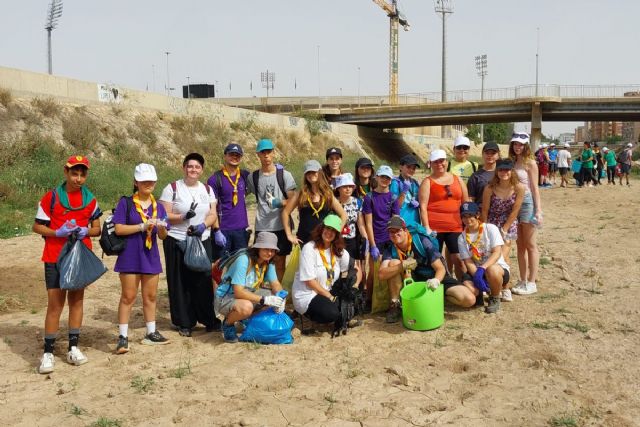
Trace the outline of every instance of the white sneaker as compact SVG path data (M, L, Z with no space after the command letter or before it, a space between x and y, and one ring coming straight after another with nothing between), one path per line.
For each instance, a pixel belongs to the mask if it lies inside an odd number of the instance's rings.
M537 286L535 282L526 282L524 287L516 289L515 287L512 291L512 292L518 295L529 295L537 293Z
M78 366L88 362L88 360L86 356L75 346L74 345L68 353L67 358L67 362L73 365Z
M518 290L522 290L526 287L526 283L528 283L524 280L520 280L522 281L518 281L516 285L511 289L515 294L519 294Z
M503 289L501 295L501 300L505 302L512 302L513 300L512 294L510 289Z
M54 368L54 355L51 353L44 353L41 359L39 369L38 367L38 372L41 374L47 374L53 372Z

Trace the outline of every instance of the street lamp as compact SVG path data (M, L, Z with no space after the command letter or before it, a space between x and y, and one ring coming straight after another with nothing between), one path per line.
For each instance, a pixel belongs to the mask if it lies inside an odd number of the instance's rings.
M475 63L478 74L481 78L481 100L484 100L484 86L485 76L488 74L487 69L487 54L483 54L475 57ZM484 124L480 124L480 131L481 141L484 142Z
M52 30L57 27L58 19L61 17L63 8L62 0L51 0L51 3L49 5L46 19L45 28L47 30L48 52L48 74L52 75L52 51L51 36Z
M170 92L171 88L170 83L169 64L169 56L171 52L167 51L163 52L166 54L166 71L167 79L166 88L167 96L170 96Z
M318 108L320 109L322 108L321 99L321 92L320 65L320 45L317 45L317 67L318 87Z
M441 98L442 102L446 102L447 99L446 94L446 14L453 14L453 0L435 0L435 12L442 14L442 91Z
M191 99L190 86L190 76L186 76L187 82L187 98L190 99Z
M360 67L357 67L358 75L358 84L357 89L358 107L360 107L360 71L361 71Z

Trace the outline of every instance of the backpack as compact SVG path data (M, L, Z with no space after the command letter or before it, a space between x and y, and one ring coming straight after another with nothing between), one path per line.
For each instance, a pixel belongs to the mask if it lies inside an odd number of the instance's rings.
M330 293L337 298L335 302L341 317L334 324L334 328L331 334L332 338L341 335L346 335L349 323L355 316L364 314L365 303L363 294L361 290L353 286L357 280L356 275L356 271L354 267L355 262L354 258L350 258L346 277L338 278L331 288Z
M176 199L177 191L177 181L175 181L170 184L172 191L172 203L174 203ZM208 195L211 190L211 188L208 183L207 185L205 182L204 186L205 185L207 192Z
M115 206L112 210L112 214L108 216L103 224L99 241L100 246L103 251L103 257L105 254L108 256L118 255L123 252L127 245L127 236L120 236L115 234L115 223L113 223L113 218L115 211ZM123 196L120 199L124 198L126 202L126 217L125 224L129 224L130 211L133 205L131 197Z
M279 187L286 201L289 198L285 189L284 176L284 169L276 167L276 179ZM256 200L258 203L258 192L259 174L260 170L257 170L252 173L252 179Z
M546 163L546 158L544 154L544 150L540 149L536 152L535 157L536 155L536 160L538 164L542 164Z
M629 159L629 153L627 149L622 150L616 159L618 163L626 163Z
M415 223L411 223L407 225L407 229L412 237L412 244L419 256L425 260L427 256L427 252L423 245L422 240L423 238L427 238L432 245L435 251L439 252L439 243L435 237L431 234L427 234L426 229L421 224ZM430 264L427 266L418 266L416 271L419 269L421 273L426 274L433 271L433 269ZM398 254L395 245L391 245L391 254L394 259L398 259ZM442 263L446 266L446 263Z
M212 271L212 280L216 283L215 288L220 284L222 284L222 277L227 273L228 269L240 256L244 255L248 255L248 248L242 248L237 250L232 253L222 257L213 264ZM251 264L249 262L249 267ZM247 275L249 271L248 269Z

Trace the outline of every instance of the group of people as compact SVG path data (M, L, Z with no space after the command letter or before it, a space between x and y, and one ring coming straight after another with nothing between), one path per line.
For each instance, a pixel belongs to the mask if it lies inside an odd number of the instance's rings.
M199 322L209 332L221 328L225 342L238 341L236 327L266 306L282 313L287 303L281 292L287 258L295 245L300 247L299 264L290 290L294 310L318 323L336 322L341 316L330 289L340 277L355 272L354 286L362 288L370 306L375 272L390 287L386 322L393 323L401 319L400 291L404 277L426 282L433 289L443 285L447 301L463 307L484 306L484 294L488 295L487 313L498 312L501 301L512 301L512 294L535 294L538 260L535 228L542 224L542 208L538 191L538 168L525 133L513 133L508 156L502 159L498 145L490 142L483 146L481 167L467 160L471 143L465 136L454 141L455 158L449 161L445 151L437 148L430 153L431 174L419 182L413 177L421 164L411 153L401 158L398 176L385 164L376 169L371 159L359 158L352 174L343 170L341 148L328 148L324 165L315 160L306 161L299 189L291 173L277 162L273 141L262 138L255 148L261 167L252 173L241 168L245 150L234 142L224 149L223 164L203 183L205 160L199 153L187 154L182 164L183 179L165 185L158 200L153 195L158 178L153 164L137 164L133 173L133 193L118 202L112 220L117 235L126 237L127 247L118 256L114 270L120 274L121 294L118 312L119 337L115 348L118 355L129 351L128 323L133 303L140 287L146 331L142 345L161 345L169 342L156 327L156 295L161 268L158 238L163 241L171 321L181 336L189 337ZM91 165L85 156L71 156L64 167L65 181L42 197L32 230L45 238L43 258L48 299L41 373L54 371L53 351L65 298L69 306L69 363L80 365L88 360L78 347L82 314L83 291L61 291L56 260L68 236L74 232L91 249L91 238L100 235L100 207L85 183ZM213 286L211 272L192 271L184 262L184 243L188 235L199 239L215 268L217 260L232 259ZM251 246L246 202L251 192L256 199L255 237ZM511 289L509 254L515 240L520 274L515 286Z

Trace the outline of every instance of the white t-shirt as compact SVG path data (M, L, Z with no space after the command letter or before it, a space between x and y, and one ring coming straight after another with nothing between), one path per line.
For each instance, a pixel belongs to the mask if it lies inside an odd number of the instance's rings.
M569 151L565 149L563 149L558 152L557 159L557 164L558 168L568 168L569 166L568 162L571 158L571 155Z
M295 310L303 315L306 312L311 301L317 294L317 293L306 285L305 281L316 279L315 280L328 291L332 288L327 285L327 272L319 253L313 241L305 244L301 251L299 268L295 275L294 281L292 287L292 299ZM332 286L340 276L341 272L347 271L349 263L349 255L347 251L343 250L342 257L336 257L333 267L334 271ZM330 263L331 254L329 249L324 251L327 262Z
M178 240L185 240L187 228L191 225L197 225L203 223L207 214L216 202L216 197L211 188L206 186L199 181L195 187L188 187L181 178L181 180L176 181L176 190L175 199L170 183L163 190L159 201L171 203L173 207L167 212L184 214L189 211L190 207L193 202L197 203L195 211L196 215L192 218L177 224L172 224L170 229L168 235ZM206 240L210 234L210 228L207 228L202 235L201 240Z
M485 223L482 235L476 247L479 252L481 257L480 261L475 264L479 265L485 262L490 256L493 249L497 246L505 245L497 226L489 223ZM458 238L459 257L463 260L468 259L472 259L470 248L470 246L466 241L464 229ZM509 266L505 261L502 254L496 263L506 270L509 270ZM478 234L477 232L468 234L471 241L475 242Z

